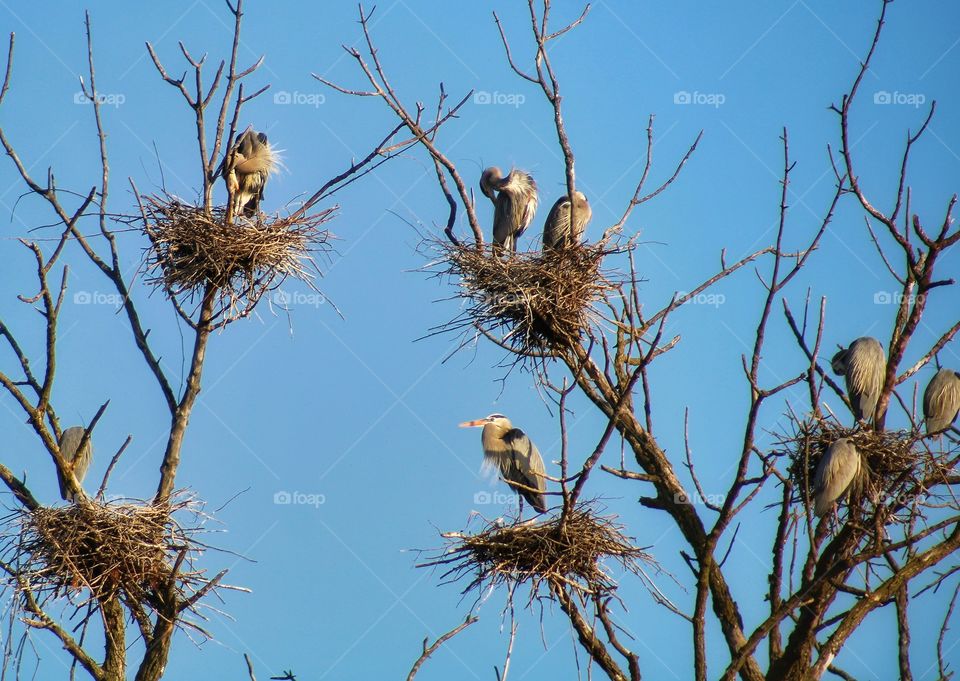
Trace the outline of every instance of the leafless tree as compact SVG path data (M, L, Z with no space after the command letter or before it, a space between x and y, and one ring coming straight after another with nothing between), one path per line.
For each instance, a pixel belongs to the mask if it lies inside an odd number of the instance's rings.
M338 191L410 146L394 139L401 127L393 128L363 159L353 160L287 216L259 216L254 226L213 203L218 164L235 137L242 107L270 87L244 88L263 60L244 67L238 59L243 13L242 0L225 3L234 27L228 57L217 64L211 79L206 55L198 59L182 42L178 45L188 70L179 78L170 75L157 51L148 43L146 48L162 80L180 92L195 122L200 180L197 206L168 195L146 196L129 180L137 205L114 212L107 208L112 189L107 140L94 61L94 42L89 14L86 19L87 79L80 78L83 95L92 103L92 133L98 141L100 176L80 194L56 185L53 171L37 180L1 126L0 142L28 193L40 198L53 213L53 226L45 226L43 240L20 239L36 263L36 282L18 299L40 313L44 342L39 353L20 340L28 333L0 318L0 337L12 352L13 365L0 368L0 385L19 406L53 465L77 503L66 507L45 506L13 471L0 462L0 477L15 499L15 508L3 523L0 563L12 601L10 632L20 625L23 637L18 647L10 644L4 657L4 678L12 665L19 679L31 635L53 636L73 660L71 679L79 667L97 681L156 680L164 674L174 631L183 627L206 638L213 635L203 628L202 599L225 585L225 569L213 575L195 562L199 551L191 514L203 514L197 495L175 489L184 438L200 388L212 332L248 315L262 296L290 275L308 278L314 252L322 249L328 232L320 228L337 207L314 208ZM53 399L58 357L58 323L68 287L68 271L63 255L74 247L91 262L122 300L120 313L166 407L170 424L153 498L119 503L106 498L110 474L131 440L129 436L112 457L96 496L86 496L58 444L63 429ZM200 259L194 245L172 242L158 231L165 224L225 235L232 247L243 247L245 238L279 240L277 260L223 263L226 274L194 267L195 278L181 286L168 258ZM185 381L179 390L161 362L137 303L150 284L164 293L185 329L191 347ZM121 267L121 246L142 248L144 238L152 244L152 272L129 281ZM0 97L15 96L14 37L11 33ZM90 441L108 405L106 401L86 428L83 441ZM101 553L108 547L115 564L103 564ZM116 394L132 390L117 376ZM90 642L99 639L106 643L101 656ZM215 252L205 265L217 265ZM99 623L103 639L93 633Z
M641 305L627 223L632 211L667 189L696 150L698 136L659 186L649 186L653 160L653 116L647 128L646 162L621 218L592 246L599 257L625 259L630 274L618 282L607 281L593 307L595 322L545 341L517 342L520 315L488 303L491 280L543 265L537 254L523 255L505 265L494 259L489 280L480 275L489 259L469 182L445 153L438 137L439 126L472 92L447 111L447 90L441 86L433 123L424 120L425 106L408 109L388 76L387 58L376 47L367 10L359 9L365 49L347 48L365 84L356 88L319 79L341 93L382 101L433 161L438 185L450 209L443 224L447 243L431 242L471 309L464 316L439 330L469 331L467 341L484 337L507 351L509 360L533 366L535 379L560 404L562 508L559 525L575 511L589 481L598 469L641 488L640 505L667 516L682 534L693 587L689 604L677 606L664 599L660 603L690 625L695 679L819 679L827 671L849 679L833 662L846 641L876 609L896 609L901 677L910 679L908 599L927 598L927 608L937 607L930 594L957 576L950 557L960 544L960 507L955 496L958 449L952 441L923 439L916 430L884 431L891 405L898 405L911 424L919 419L897 391L956 336L960 320L943 330L931 347L917 348L914 334L929 305L955 306L946 288L956 283L937 271L942 258L960 239L952 218L955 195L933 220L911 212L907 160L934 114L935 104L905 142L895 194L883 201L869 195L849 141L862 80L880 43L889 0L881 0L875 34L852 84L835 107L841 144L829 154L836 186L816 228L806 235L791 227L788 193L793 168L787 129L781 136L783 155L778 227L772 243L731 263L721 251L717 273L657 307L648 299ZM719 498L706 494L688 445L684 459L668 456L654 431L649 366L681 340L663 337L668 319L679 308L751 264L764 297L757 313L752 351L741 359L748 400L741 445L726 457L737 462L733 481ZM816 304L794 289L830 228L836 207L843 201L855 201L865 214L868 236L900 293L891 336L885 340L888 361L874 429L846 429L822 409L824 389L846 403L847 399L829 372L830 352L823 352L825 299ZM615 595L551 576L548 595L561 607L588 658L611 679L639 679L644 660L626 643L616 622ZM551 0L527 0L535 56L529 66L516 60L500 17L494 14L506 59L516 76L539 90L551 106L571 204L576 190L575 154L564 126L562 79L550 61L549 43L588 19L589 7L559 30L551 26ZM731 555L740 518L773 499L780 516L770 542L772 570L755 578L766 582L769 616L756 627L746 628L729 574L748 569ZM852 498L842 521L834 514L819 520L810 512L811 468L832 437L854 436L872 470L863 494ZM575 388L609 420L593 451L579 462L566 449L564 398ZM797 344L797 361L787 380L769 385L761 375L761 360L779 308ZM789 415L794 428L773 447L763 448L757 435L782 415L784 397L801 389L809 393L809 412ZM614 436L621 438L636 466L599 464ZM471 238L456 235L458 211L464 211ZM799 294L804 302L799 320L789 302ZM935 653L946 678L941 636ZM945 632L956 598L954 594L942 623ZM919 361L904 367L908 346ZM452 532L454 540L474 541L476 537ZM722 642L722 649L707 651L711 641Z

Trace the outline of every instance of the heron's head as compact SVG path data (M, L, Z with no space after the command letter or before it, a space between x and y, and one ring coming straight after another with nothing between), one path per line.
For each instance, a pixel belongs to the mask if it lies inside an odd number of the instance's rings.
M848 350L841 346L840 350L834 355L831 361L831 366L834 373L838 375L846 375Z
M480 181L480 186L482 193L492 200L496 200L496 193L503 181L502 171L497 167L488 167L482 173Z
M512 425L509 419L505 416L499 413L494 413L484 418L465 422L459 424L460 427L482 427L486 428L488 426L499 431L507 432L512 429Z

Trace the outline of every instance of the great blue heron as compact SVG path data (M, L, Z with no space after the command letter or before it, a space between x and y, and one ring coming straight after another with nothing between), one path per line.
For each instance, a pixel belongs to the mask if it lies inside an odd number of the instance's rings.
M931 435L940 433L950 428L956 419L960 410L960 373L950 369L942 368L935 375L928 384L924 392L923 403L923 411L927 434Z
M579 243L587 225L592 216L592 209L584 194L579 191L575 191L575 221L571 230L571 213L569 196L564 195L555 202L548 215L544 224L543 243L544 249L561 248Z
M514 427L508 418L501 414L495 413L481 419L461 423L460 427L483 427L481 438L485 461L485 465L496 466L502 479L515 490L539 513L545 513L547 509L545 497L546 483L544 476L545 470L542 458L536 447L522 430Z
M531 223L537 210L539 198L536 183L529 174L521 170L513 169L505 178L498 167L489 167L482 172L480 183L481 191L494 202L493 242L495 251L507 250L515 253L517 239Z
M268 177L278 169L279 163L276 153L268 141L265 133L255 131L252 124L238 137L232 149L232 164L230 152L222 163L220 171L225 181L228 191L233 198L233 207L234 215L255 216L259 209L259 205L264 195L264 188Z
M825 515L837 501L850 491L858 482L861 469L861 456L853 443L848 438L841 438L832 443L817 465L814 481L814 512L819 517Z
M79 453L77 453L86 430L83 426L75 426L66 429L62 432L59 444L61 456L72 469L77 482L81 485L92 460L93 452L92 443L89 437ZM66 487L65 482L58 468L57 473L61 497L66 501L72 502L75 500L73 495Z
M847 348L836 353L832 360L832 370L838 375L844 376L848 395L855 418L859 421L867 421L873 418L882 387L886 365L885 353L879 341L871 337L862 337L857 339Z

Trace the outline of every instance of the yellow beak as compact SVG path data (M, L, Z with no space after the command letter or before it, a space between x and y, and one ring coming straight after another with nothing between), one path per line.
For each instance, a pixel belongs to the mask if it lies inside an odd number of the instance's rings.
M471 421L464 422L459 424L459 427L478 427L486 425L487 421L486 419L479 419Z

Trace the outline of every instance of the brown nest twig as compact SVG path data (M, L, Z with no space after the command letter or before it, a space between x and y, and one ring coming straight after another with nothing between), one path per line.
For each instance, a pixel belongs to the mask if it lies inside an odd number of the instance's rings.
M218 581L205 578L203 570L192 569L192 559L205 548L194 539L199 527L184 527L173 516L182 511L202 516L195 500L180 492L166 505L156 506L146 502L129 500L101 502L88 499L67 506L17 510L6 518L0 538L0 553L3 565L19 591L27 590L36 601L87 591L93 599L100 601L119 595L126 601L150 609L155 607L159 594L168 594L171 587L179 600L192 602L194 595L215 586Z
M612 559L628 571L641 574L640 562L655 563L653 557L634 546L614 517L598 515L588 503L581 503L564 515L537 523L519 523L507 526L489 522L478 534L444 533L447 545L440 553L418 567L442 566L446 569L441 578L452 583L468 576L470 580L463 593L503 584L512 588L523 583L531 584L531 601L545 581L548 587L572 587L582 594L603 594L615 591L617 584L604 564L604 559Z
M511 253L496 258L490 251L437 239L427 243L435 251L439 251L440 258L428 267L435 275L453 277L460 285L460 297L467 302L465 308L454 320L430 330L435 333L453 331L471 332L475 329L502 338L502 343L518 354L539 355L555 351L561 352L579 340L592 321L594 304L615 286L600 269L604 256L620 251L606 243L577 245L566 248L541 252Z
M234 319L249 314L264 292L279 285L286 277L293 276L313 287L314 275L319 272L313 257L316 252L328 253L332 234L320 227L332 218L333 208L310 214L251 219L239 217L232 223L227 223L226 207L218 207L209 212L169 196L150 196L143 199L145 231L151 243L147 253L148 283L161 288L171 297L192 299L208 286L216 288L221 298L221 310Z

